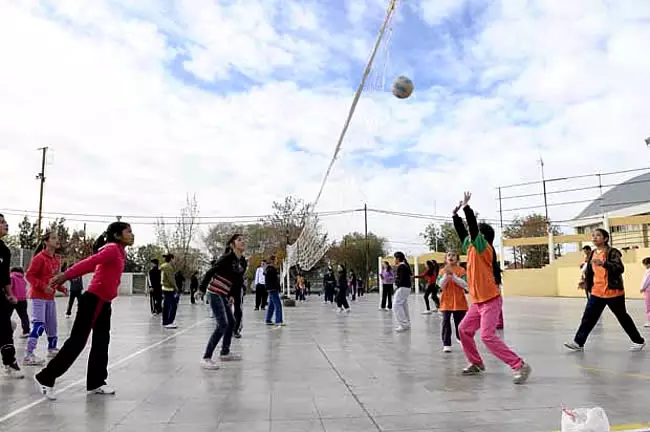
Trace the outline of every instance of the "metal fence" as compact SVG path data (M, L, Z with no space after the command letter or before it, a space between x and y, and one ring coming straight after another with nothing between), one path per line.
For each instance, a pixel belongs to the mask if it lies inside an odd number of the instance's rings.
M11 247L10 249L11 253L11 257L10 266L13 267L22 267L23 269L27 269L33 257L33 251L28 249L15 248Z

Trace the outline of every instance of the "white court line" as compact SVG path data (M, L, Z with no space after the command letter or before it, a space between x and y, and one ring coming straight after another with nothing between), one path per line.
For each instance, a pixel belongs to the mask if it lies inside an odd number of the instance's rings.
M112 364L107 368L109 371L118 366L169 341L183 334L188 332L212 318L206 318L185 329L177 332L153 344L136 351ZM47 398L43 397L34 401L11 412L0 418L0 424L34 407L47 400ZM67 385L60 389L55 390L57 395L66 391L85 382L86 378L82 378Z

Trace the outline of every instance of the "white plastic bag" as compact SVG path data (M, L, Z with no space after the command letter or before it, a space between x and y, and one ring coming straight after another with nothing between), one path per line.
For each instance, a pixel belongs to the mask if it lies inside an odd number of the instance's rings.
M598 406L594 408L580 408L571 410L567 409L562 409L561 432L610 432L610 426L608 418L604 410Z

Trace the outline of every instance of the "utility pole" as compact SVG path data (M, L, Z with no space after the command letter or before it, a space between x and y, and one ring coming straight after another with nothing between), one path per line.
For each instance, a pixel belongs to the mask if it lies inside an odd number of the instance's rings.
M546 184L544 169L544 163L542 158L540 157L539 161L541 169L542 182L543 188L544 205L545 211L545 218L547 225L549 220L548 211L547 195Z
M369 251L368 228L368 223L367 204L364 204L364 219L365 241L365 287L367 292L369 288L369 282L370 278L369 275Z
M41 237L42 215L43 203L45 176L46 156L48 147L43 147L38 149L38 150L42 152L41 171L37 174L36 179L41 181L40 182L39 207L38 213L37 226L37 237L40 242Z

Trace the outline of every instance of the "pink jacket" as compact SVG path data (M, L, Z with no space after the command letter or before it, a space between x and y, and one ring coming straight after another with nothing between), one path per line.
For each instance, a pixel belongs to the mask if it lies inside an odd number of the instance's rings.
M111 302L118 294L118 289L125 264L126 253L124 247L115 243L109 243L100 249L99 252L79 262L68 269L65 273L65 279L70 280L94 272L93 277L86 291L92 293L105 302Z
M18 301L25 301L27 298L27 282L25 278L24 274L17 272L12 272L10 276L11 278L11 285L13 294Z
M641 286L641 291L644 292L645 292L650 289L650 270L649 268L646 272L644 279Z

